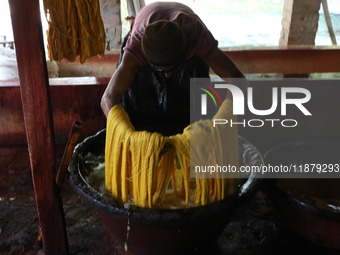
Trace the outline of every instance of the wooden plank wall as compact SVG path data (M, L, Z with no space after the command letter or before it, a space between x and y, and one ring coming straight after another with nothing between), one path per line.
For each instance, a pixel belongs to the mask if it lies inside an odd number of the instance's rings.
M72 83L77 83L77 85L65 85L64 79L57 79L53 81L60 84L64 82L64 85L51 85L51 97L53 113L55 135L57 144L65 144L73 121L77 119L83 121L84 125L81 134L80 141L106 127L106 120L100 108L100 100L109 78L95 80L94 84L85 84L84 79L73 79ZM298 138L313 138L340 139L340 117L338 113L340 107L338 97L340 94L340 81L338 86L323 84L322 79L317 86L315 86L316 80L310 82L313 92L312 104L311 106L313 117L304 119L299 128L285 131L281 133L282 129L258 128L259 129L249 128L240 129L240 133L259 147L263 153L272 146L278 143ZM7 145L20 145L26 142L19 87L17 86L0 87L4 93L0 93L0 136L1 146ZM271 102L271 91L265 84L260 81L254 82L250 85L255 87L254 94L256 99L254 104L260 109L267 109Z
M55 136L57 144L65 144L71 127L74 120L78 119L83 121L84 125L80 139L83 139L88 136L94 134L101 129L105 128L106 120L100 109L100 100L110 77L94 78L96 77L74 77L72 78L60 78L50 79L50 90L53 114ZM287 48L251 49L229 49L225 51L243 71L245 73L281 73L295 74L333 72L340 72L340 51L339 47L291 47ZM18 81L2 82L0 97L0 146L7 145L18 145L25 144L26 141ZM262 135L266 135L266 130L260 131L249 130L245 134L257 141ZM340 89L336 88L332 88L332 92L326 90L319 92L325 96L330 95L340 95ZM106 63L111 62L113 66L117 59L117 54L100 59ZM88 61L101 63L99 59L94 58ZM274 137L273 142L279 141Z
M106 119L100 108L100 100L108 82L109 78L95 79L97 78L91 78L63 79L58 78L54 79L50 79L50 92L53 116L56 144L66 144L70 130L74 120L81 120L84 124L80 139L84 139L87 136L94 134L101 129L105 128L106 123ZM20 93L20 87L17 81L9 83L5 86L0 87L0 146L22 145L26 143L26 137Z

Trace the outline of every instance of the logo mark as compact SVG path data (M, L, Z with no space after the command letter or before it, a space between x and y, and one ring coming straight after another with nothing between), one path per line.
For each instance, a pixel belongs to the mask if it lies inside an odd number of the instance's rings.
M204 88L200 87L199 89L205 92L206 94L201 94L201 98L202 102L201 107L201 113L202 115L206 115L207 113L207 94L209 95L213 101L216 107L217 107L217 103L215 97L214 98L213 93L217 98L220 104L221 105L222 105L222 101L219 95L215 89L211 86L206 84L201 83L207 88Z

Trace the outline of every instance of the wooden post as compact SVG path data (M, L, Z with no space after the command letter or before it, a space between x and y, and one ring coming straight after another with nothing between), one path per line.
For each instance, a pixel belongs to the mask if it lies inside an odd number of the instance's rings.
M53 254L68 254L68 249L64 215L61 201L57 191L55 180L55 147L53 121L49 91L49 87L40 15L39 4L39 0L9 0L14 38L18 67L25 126L33 181L34 185L37 206L40 226L43 234L43 240L44 250L46 255Z
M315 45L315 38L318 27L319 13L320 6L321 4L321 0L284 0L283 14L282 23L282 28L279 43L280 46L295 45Z

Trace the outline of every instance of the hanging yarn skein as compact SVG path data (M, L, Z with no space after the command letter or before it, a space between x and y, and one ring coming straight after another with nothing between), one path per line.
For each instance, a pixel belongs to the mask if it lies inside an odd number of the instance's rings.
M103 55L105 52L105 32L100 10L99 0L89 0L85 1L81 0L60 0L56 1L50 0L44 0L44 10L48 21L49 27L47 33L47 39L48 43L47 47L49 60L61 61L62 59L66 59L71 62L75 61L76 57L79 55L80 59L79 59L82 64L90 57L98 55Z

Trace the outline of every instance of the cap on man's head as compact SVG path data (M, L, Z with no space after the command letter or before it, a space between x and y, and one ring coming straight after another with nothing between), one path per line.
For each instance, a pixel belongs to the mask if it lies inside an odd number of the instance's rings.
M185 56L186 50L187 40L183 30L177 23L171 21L165 20L159 20L148 25L145 30L142 39L142 49L145 55L149 62L158 66L163 66L164 68L174 66L178 64L183 61Z

